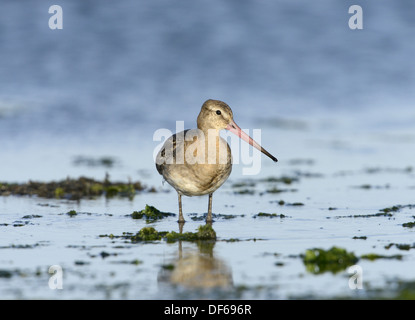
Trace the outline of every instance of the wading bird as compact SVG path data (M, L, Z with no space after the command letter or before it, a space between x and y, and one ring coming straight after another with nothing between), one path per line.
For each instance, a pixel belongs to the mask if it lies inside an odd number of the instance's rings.
M234 122L231 108L224 102L217 100L208 100L203 104L197 119L197 129L189 129L175 134L168 138L160 150L156 158L156 169L163 177L178 193L179 213L179 223L184 223L181 195L196 196L209 195L207 223L212 223L212 195L227 179L231 173L232 165L231 149L226 141L220 135L220 130L225 129L230 131L256 148L276 162L276 158L263 148L248 135Z

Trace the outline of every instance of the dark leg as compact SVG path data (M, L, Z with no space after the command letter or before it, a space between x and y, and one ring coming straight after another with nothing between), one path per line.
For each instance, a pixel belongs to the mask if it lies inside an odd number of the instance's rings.
M180 223L184 223L185 221L183 216L182 207L181 196L182 195L178 194L179 210L179 218L178 222Z
M206 220L207 223L211 223L213 221L212 218L212 197L213 193L209 194L209 199L208 210L208 214Z

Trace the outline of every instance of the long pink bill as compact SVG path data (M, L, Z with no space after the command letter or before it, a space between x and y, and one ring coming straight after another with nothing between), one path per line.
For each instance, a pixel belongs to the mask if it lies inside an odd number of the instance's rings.
M279 161L278 160L261 146L241 129L233 120L231 120L226 129L237 135L239 137L266 155L270 158L275 162Z

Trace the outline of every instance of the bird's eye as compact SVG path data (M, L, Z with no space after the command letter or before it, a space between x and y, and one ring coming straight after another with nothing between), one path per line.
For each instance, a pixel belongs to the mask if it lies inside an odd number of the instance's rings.
M221 111L219 110L217 110L216 113L217 115L221 115Z

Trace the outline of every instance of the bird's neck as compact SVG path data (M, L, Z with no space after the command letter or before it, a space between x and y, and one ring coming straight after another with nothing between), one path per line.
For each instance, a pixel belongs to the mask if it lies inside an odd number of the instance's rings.
M198 125L198 129L202 132L203 132L205 139L214 138L219 137L220 133L220 130L218 129L212 128L208 128L201 126Z
M209 128L211 129L204 130L200 129L204 136L205 162L206 163L214 165L215 168L211 168L212 170L216 170L216 165L220 165L227 164L229 159L230 155L228 151L228 146L226 142L221 141L220 133L220 129L215 129Z

